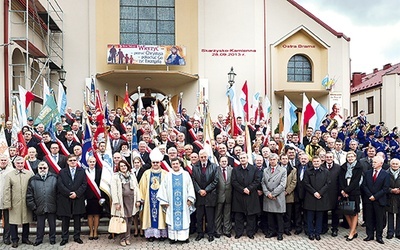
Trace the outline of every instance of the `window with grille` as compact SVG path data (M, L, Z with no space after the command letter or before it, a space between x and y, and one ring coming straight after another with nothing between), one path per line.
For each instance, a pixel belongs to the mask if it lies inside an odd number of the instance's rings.
M175 45L175 0L120 0L120 44L131 44L154 45Z
M297 54L290 58L290 59L287 66L287 81L290 82L311 82L312 80L312 70L310 60L306 57L302 55Z

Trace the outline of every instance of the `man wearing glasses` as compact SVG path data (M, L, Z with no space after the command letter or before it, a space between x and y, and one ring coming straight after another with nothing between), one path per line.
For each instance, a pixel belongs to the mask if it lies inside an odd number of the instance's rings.
M49 225L49 232L50 244L54 246L56 239L56 222L57 200L57 176L49 171L49 168L46 162L43 161L38 164L38 173L31 178L28 185L27 194L27 205L37 216L37 225L36 240L34 246L42 244L44 235L45 223L46 217Z
M60 244L62 246L68 243L70 218L73 218L74 224L74 241L80 244L84 244L80 237L81 227L81 217L85 212L85 193L87 186L86 174L83 169L77 166L77 157L72 154L68 156L67 163L69 166L60 170L57 184L58 192L57 214L62 217L62 240Z

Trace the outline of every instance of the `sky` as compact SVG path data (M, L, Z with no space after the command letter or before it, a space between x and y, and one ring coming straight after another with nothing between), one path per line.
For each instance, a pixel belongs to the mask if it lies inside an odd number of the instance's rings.
M393 64L400 63L400 0L295 0L300 4L335 30L342 33L351 39L350 44L351 72L359 72L372 73L374 68L382 69L383 65L389 63Z

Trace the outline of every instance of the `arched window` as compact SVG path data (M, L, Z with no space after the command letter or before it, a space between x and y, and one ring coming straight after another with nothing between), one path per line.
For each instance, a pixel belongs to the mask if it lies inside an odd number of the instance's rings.
M288 63L287 70L287 81L290 82L311 82L312 80L312 71L311 64L309 60L309 59L302 55L297 54L291 57Z

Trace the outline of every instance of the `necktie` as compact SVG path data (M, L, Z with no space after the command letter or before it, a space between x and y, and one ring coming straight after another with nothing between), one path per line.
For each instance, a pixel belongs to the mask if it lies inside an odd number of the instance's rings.
M338 164L341 165L340 158L340 152L335 153L337 154L337 156Z
M301 170L300 176L300 180L302 181L304 176L305 169L304 165Z
M375 182L377 178L377 174L378 172L376 169L374 172L373 178L373 182Z
M369 163L371 167L372 165L372 159L369 159Z
M42 176L42 180L45 180L45 176Z
M227 180L226 171L225 167L224 169L223 167L223 175L225 182Z
M332 167L332 165L330 164L328 164L328 169L331 169Z
M74 180L75 168L71 168L71 174L72 180Z
M55 155L53 155L53 158L56 163L57 161L57 156Z
M271 168L271 174L273 174L275 169L276 168Z
M202 166L202 174L205 174L206 172L206 164L203 163Z

